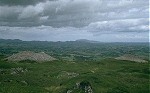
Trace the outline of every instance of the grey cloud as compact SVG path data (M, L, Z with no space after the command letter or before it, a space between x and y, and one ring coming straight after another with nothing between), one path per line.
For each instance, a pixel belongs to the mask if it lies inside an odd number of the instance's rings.
M65 27L69 26L76 27L81 27L89 25L91 23L99 21L115 20L120 19L140 18L148 18L148 12L145 10L148 10L148 1L146 0L115 0L91 0L56 0L47 0L44 2L40 2L40 0L38 0L35 5L29 5L25 6L17 5L11 6L3 5L5 6L0 6L0 25L7 26L38 26L43 25L57 27ZM31 0L31 2L36 2L33 0ZM43 18L45 18L44 20L43 22Z
M35 6L29 6L25 8L24 9L20 15L19 13L19 19L24 19L33 18L39 15L43 12L44 9L43 6L44 8L43 4L40 3Z
M75 40L77 39L88 38L92 36L92 34L82 29L71 27L54 28L50 26L46 26L30 27L15 27L1 26L0 29L0 38L10 39L14 39L17 38L23 40L42 40L59 41Z
M139 19L129 19L117 20L113 20L105 21L95 22L90 24L86 27L85 28L90 30L90 32L96 33L100 32L101 33L107 32L105 33L112 32L148 32L149 30L149 19L147 18L141 18Z
M0 21L12 21L13 19L13 22L17 21L17 19L20 12L21 14L21 12L23 8L24 7L16 6L11 6L13 7L5 6L0 6Z
M133 41L135 40L140 41L140 39L143 41L147 39L147 35L149 30L149 5L148 0L1 0L0 3L0 38L16 38L24 40L55 40L53 41L62 40L68 40L85 39L102 40L106 41L117 40L119 37L122 41L125 40L129 40L129 38ZM124 35L124 37L120 38L121 35ZM140 34L142 35L140 38ZM126 37L129 35L130 37ZM146 38L143 37L146 36Z
M87 39L100 41L113 42L124 42L122 41L131 42L147 42L149 37L148 36L148 32L139 33L135 32L129 32L131 33L125 32L116 32L114 33L113 31L110 33L109 34L104 31L103 34L95 36L94 34L88 31L89 29L82 28L66 27L59 28L55 28L48 26L29 27L11 27L1 26L0 29L0 38L9 39L14 39L29 40L37 40L46 41L44 40L51 41L67 41L81 39Z
M1 0L0 3L0 5L7 5L12 6L19 5L23 6L32 5L36 4L40 2L45 2L47 0ZM53 1L55 0L50 0Z

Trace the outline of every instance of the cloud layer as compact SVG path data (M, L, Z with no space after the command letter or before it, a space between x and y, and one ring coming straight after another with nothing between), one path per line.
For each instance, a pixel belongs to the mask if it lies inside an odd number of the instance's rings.
M115 35L119 35L123 33L124 33L125 36L131 34L135 33L139 35L140 32L142 36L145 39L146 32L148 35L149 27L149 5L148 0L13 0L15 1L9 0L1 0L0 3L0 38L8 38L6 37L19 38L25 40L29 39L30 35L33 41L34 38L38 40L38 35L42 40L46 40L46 39L50 40L50 37L52 37L51 40L57 40L61 37L65 38L64 40L74 40L82 37L88 39L87 37L90 36L89 39L108 34ZM56 37L52 36L54 34ZM75 38L73 39L71 37L71 36ZM109 39L112 40L112 38Z
M57 27L71 26L76 27L80 27L88 25L92 22L101 21L113 20L122 19L127 19L132 18L130 19L143 18L148 18L148 1L146 0L116 0L118 1L112 0L85 0L58 0L53 1L45 0L45 2L39 2L40 0L37 1L33 0L27 2L34 2L36 3L32 5L23 6L22 3L25 3L26 0L21 0L19 6L19 2L17 3L18 0L15 0L17 5L14 6L7 6L12 3L11 2L3 3L6 5L0 6L0 21L1 19L0 25L7 26L5 25L16 26L38 26L43 25Z

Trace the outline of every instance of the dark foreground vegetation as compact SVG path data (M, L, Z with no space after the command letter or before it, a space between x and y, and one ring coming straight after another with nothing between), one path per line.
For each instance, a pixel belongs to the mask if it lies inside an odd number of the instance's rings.
M0 40L0 93L149 93L149 76L150 72L149 67L149 45L146 43L98 43L82 42L78 41L74 42L39 42L31 41L33 42L28 42L17 40ZM58 59L54 61L48 62L38 63L34 61L30 60L25 60L18 62L11 62L4 59L15 53L17 53L20 51L25 51L44 52ZM128 61L124 61L113 59L124 54L129 54L139 56L144 59L148 61L148 63L140 63Z

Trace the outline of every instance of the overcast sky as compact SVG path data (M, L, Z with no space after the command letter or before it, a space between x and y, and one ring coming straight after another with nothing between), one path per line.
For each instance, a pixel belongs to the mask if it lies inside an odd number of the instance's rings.
M67 41L81 39L86 39L99 41L106 42L149 42L149 0L0 0L0 38L7 39L13 39L30 40L63 41Z

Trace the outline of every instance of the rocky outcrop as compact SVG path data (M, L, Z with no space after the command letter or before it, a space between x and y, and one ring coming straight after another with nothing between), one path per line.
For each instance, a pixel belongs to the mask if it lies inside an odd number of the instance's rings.
M149 62L137 56L132 55L128 54L121 56L114 59L121 60L126 60L136 62L142 63L146 63Z
M76 86L72 89L67 90L66 93L78 93L76 92L81 93L94 93L91 85L88 81L82 81L78 83L76 83Z
M5 58L9 61L15 61L16 62L26 60L30 60L38 62L51 61L56 60L56 59L43 52L37 53L30 51L22 51L24 52L20 52L16 54L14 54L11 56L7 58Z
M86 93L93 93L93 91L91 85L88 81L83 81L79 83L79 89L81 89Z

